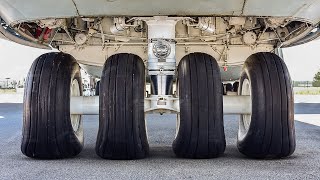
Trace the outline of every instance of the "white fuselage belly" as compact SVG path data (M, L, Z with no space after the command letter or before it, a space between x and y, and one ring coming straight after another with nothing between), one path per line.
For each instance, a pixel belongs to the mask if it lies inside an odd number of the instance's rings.
M316 0L222 0L200 0L196 1L192 0L175 1L169 0L92 0L57 0L53 1L47 0L16 0L14 1L0 0L0 16L8 23L16 23L20 21L53 18L63 18L79 16L147 16L167 15L180 16L216 16L271 16L292 17L309 21L313 23L316 23L320 21L320 14L318 11L320 7L320 1Z

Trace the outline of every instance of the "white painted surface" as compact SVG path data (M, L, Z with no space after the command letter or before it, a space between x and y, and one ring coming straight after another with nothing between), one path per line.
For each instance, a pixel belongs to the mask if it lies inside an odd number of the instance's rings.
M0 0L0 13L1 17L5 19L8 22L21 21L33 19L44 19L50 17L66 17L77 16L77 12L72 0L39 0Z
M71 97L70 106L70 113L72 114L76 114L95 115L99 114L99 96L74 96L76 97ZM250 114L251 112L251 97L249 96L224 96L223 99L223 104L224 114ZM156 107L167 109L169 107L177 107L173 109L177 109L178 103L179 105L178 100L173 101L171 102L171 106L162 106L156 105L157 101L152 101L146 100L145 109L155 108L156 111Z
M320 114L295 114L294 119L297 121L313 125L318 126L320 126Z
M99 114L99 96L75 96L70 98L70 114L81 114L92 115Z
M15 21L40 19L52 17L68 17L77 16L79 14L83 16L115 16L119 15L136 16L173 15L230 15L236 16L240 15L265 16L293 16L299 18L308 19L315 23L320 21L320 13L318 13L320 8L320 2L317 0L237 0L200 0L196 1L192 0L177 1L167 0L110 0L54 0L56 1L44 0L39 1L37 0L10 0L0 0L0 14L6 21L11 23Z
M232 95L230 96L223 96L223 113L226 114L251 114L252 111L251 98L250 96L236 96Z
M294 98L295 103L320 103L320 95L295 95ZM320 114L320 109L319 112Z

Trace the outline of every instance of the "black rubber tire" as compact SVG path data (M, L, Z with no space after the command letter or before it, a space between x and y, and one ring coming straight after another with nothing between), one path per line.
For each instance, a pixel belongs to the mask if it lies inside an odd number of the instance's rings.
M100 86L100 80L96 82L95 93L96 96L99 96Z
M223 86L221 87L223 95L226 95L225 86L223 83L221 85Z
M292 89L292 84L288 70L283 60L275 54L266 52L262 52L251 55L245 62L240 80L239 93L241 94L244 80L248 79L251 85L252 113L251 118L251 122L248 127L247 131L243 129L244 125L242 119L240 122L237 145L240 152L252 158L280 158L289 156L294 152L296 143L295 142L294 113L294 103Z
M233 85L231 83L227 83L226 86L226 92L233 92Z
M29 71L26 83L24 98L23 128L21 149L22 153L29 157L44 159L49 159L66 158L74 156L80 153L83 147L83 133L81 119L77 131L75 132L72 127L70 115L70 90L71 82L75 79L79 82L80 90L80 95L82 95L82 82L79 65L73 57L67 54L54 52L42 55L34 61Z
M147 139L147 135L145 123L144 106L145 72L144 64L141 58L136 55L123 53L109 57L104 66L100 83L100 95L99 128L96 145L96 153L101 157L107 159L140 159L146 157L149 151L149 147Z
M237 81L233 83L233 90L234 92L238 92L239 86L239 82Z
M202 53L194 53L184 56L178 65L178 84L180 103L180 120L177 136L173 143L173 151L178 157L191 158L213 158L223 154L226 146L223 121L223 95L222 93L220 71L216 60L210 55Z

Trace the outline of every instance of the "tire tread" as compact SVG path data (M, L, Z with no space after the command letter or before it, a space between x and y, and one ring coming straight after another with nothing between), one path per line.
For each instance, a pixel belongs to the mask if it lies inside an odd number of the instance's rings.
M289 144L295 144L293 113L294 115L293 104L292 89L290 76L286 67L282 59L273 53L261 52L250 56L245 63L243 72L240 81L240 85L247 78L251 81L252 89L253 109L251 123L247 135L241 140L238 139L238 148L240 152L250 157L257 158L280 158L290 156L294 151L296 145L292 146ZM261 132L263 129L263 136L261 136Z
M70 119L70 101L66 100L69 96L70 92L70 82L73 75L79 75L75 78L81 79L80 74L80 68L73 57L66 54L53 52L42 55L34 61L29 71L26 83L24 98L23 134L22 137L21 149L22 153L29 157L44 159L54 159L71 157L80 153L82 149L83 145L77 138L75 133L73 131ZM60 102L59 99L64 99L63 103Z
M100 101L99 130L96 145L96 152L98 156L107 159L138 159L146 157L148 155L149 147L147 140L144 113L144 82L145 78L144 73L144 65L142 61L137 55L122 53L109 57L104 66L102 77L100 83Z
M209 55L202 53L193 53L184 57L180 62L178 69L179 92L180 96L180 127L176 138L173 144L173 150L178 157L193 158L212 158L217 157L223 153L225 149L225 139L223 123L222 94L220 72L219 68L215 59Z

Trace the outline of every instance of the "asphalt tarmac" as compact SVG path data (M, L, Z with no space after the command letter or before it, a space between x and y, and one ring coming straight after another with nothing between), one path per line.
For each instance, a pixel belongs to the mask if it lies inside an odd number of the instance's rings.
M303 102L296 104L296 129L297 147L295 153L289 158L277 160L261 160L249 159L238 152L236 145L236 139L238 124L238 116L225 116L225 129L227 145L225 153L222 157L214 159L205 159L197 160L176 158L171 148L175 135L175 115L147 115L147 119L148 135L150 147L150 155L147 159L125 161L127 160L107 160L99 158L95 153L95 143L98 127L98 116L84 116L85 140L85 145L83 151L75 158L59 160L37 160L26 157L20 152L20 148L22 121L22 104L0 104L0 179L30 179L34 180L55 179L153 179L252 179L320 179L320 104Z

